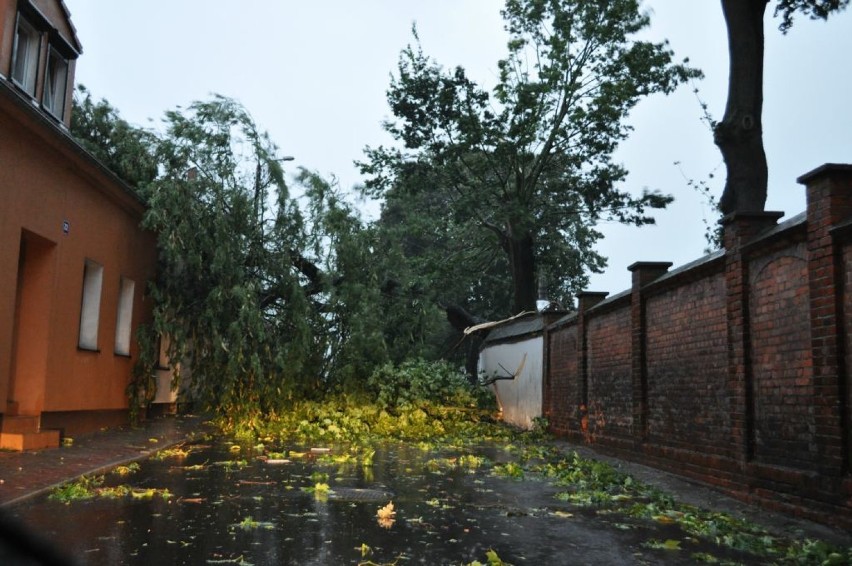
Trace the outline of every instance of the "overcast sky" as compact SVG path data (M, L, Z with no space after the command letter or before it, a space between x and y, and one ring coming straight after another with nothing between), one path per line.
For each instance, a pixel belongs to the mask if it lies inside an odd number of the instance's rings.
M239 99L285 154L296 157L290 167L302 166L339 179L346 188L362 182L352 161L362 159L364 146L390 142L380 123L390 115L384 95L401 50L411 39L411 24L416 22L424 51L446 67L464 66L471 77L485 85L493 85L506 42L498 0L256 0L240 2L216 0L65 0L84 50L77 66L77 82L86 85L96 98L107 98L130 123L155 128L165 111L217 93ZM825 23L799 20L787 36L780 34L770 6L767 11L764 128L770 173L767 209L784 211L787 218L804 210L804 189L794 181L798 176L826 162L852 162L852 12L843 13ZM605 238L597 249L610 260L606 273L592 276L590 290L615 293L630 287L628 265L636 261L672 261L676 267L701 256L705 247L703 218L715 218L704 198L686 184L685 177L709 181L717 198L723 186L724 168L691 86L683 86L675 95L647 98L632 112L633 136L619 148L618 159L630 170L627 186L630 190L655 189L675 195L676 202L657 216L657 225L639 228L604 225ZM696 86L714 118L721 119L726 98L727 58L725 29L719 0L646 0L644 5L652 14L651 39L668 39L678 58L686 57L706 75Z

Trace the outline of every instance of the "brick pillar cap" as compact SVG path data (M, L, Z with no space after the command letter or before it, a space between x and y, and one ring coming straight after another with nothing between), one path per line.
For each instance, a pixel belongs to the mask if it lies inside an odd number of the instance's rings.
M666 270L674 264L671 262L658 262L640 261L634 263L630 265L627 269L632 272L643 269L659 269Z
M797 182L800 184L807 185L817 178L832 173L839 173L852 174L852 164L848 164L826 163L804 174L797 178Z
M591 297L594 298L600 297L601 298L605 297L610 294L608 292L581 291L576 294L576 297L581 298Z
M756 211L752 212L735 212L725 215L719 220L719 224L724 225L730 224L739 219L768 220L772 220L776 221L785 215L785 213L781 211Z

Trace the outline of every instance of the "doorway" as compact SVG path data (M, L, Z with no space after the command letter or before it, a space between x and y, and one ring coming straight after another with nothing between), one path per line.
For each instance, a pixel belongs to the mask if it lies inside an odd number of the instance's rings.
M44 405L48 355L50 318L55 267L55 243L23 229L21 236L18 266L15 314L12 349L12 366L7 399L6 416L40 415Z

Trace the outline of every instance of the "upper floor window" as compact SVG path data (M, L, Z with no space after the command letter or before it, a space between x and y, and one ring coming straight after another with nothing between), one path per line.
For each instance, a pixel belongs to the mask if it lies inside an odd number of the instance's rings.
M12 73L12 79L31 96L35 96L41 34L19 13L17 21L13 50Z
M63 123L67 122L66 109L71 93L68 85L73 83L74 61L79 54L80 49L71 23L60 13L45 14L30 0L20 0L15 22L10 71L10 80L43 109L45 113Z
M61 121L64 117L68 68L68 62L55 48L51 47L48 52L43 97L43 107Z

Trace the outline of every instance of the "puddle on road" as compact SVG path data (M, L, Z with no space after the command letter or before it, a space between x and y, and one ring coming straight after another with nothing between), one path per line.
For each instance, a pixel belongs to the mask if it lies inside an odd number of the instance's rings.
M469 450L484 460L465 466L453 465L463 453L456 451L428 452L409 444L379 445L369 467L352 461L335 464L333 455L346 453L335 448L328 456L311 454L306 447L293 447L297 458L249 458L224 440L207 446L194 446L186 457L144 460L137 471L128 475L106 474L104 486L127 484L138 489L167 489L172 497L93 499L66 504L42 496L10 508L13 515L83 564L355 564L368 561L377 564L466 564L475 560L484 561L489 548L510 564L692 563L690 552L712 550L719 557L719 549L696 543L684 551L654 550L641 545L649 539L685 538L669 526L597 514L593 509L573 507L553 498L558 489L536 480L519 481L491 475L491 463L512 459L504 450L493 446Z

